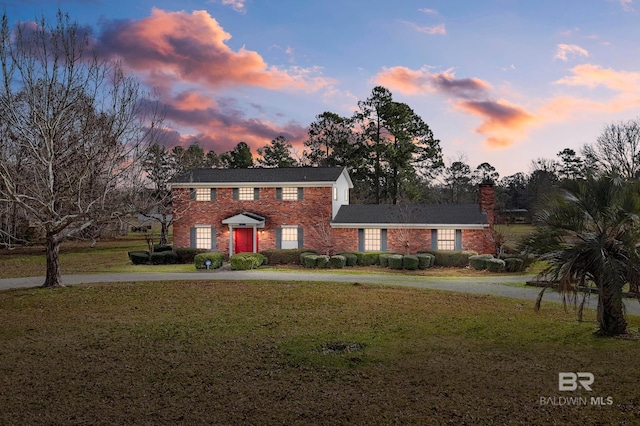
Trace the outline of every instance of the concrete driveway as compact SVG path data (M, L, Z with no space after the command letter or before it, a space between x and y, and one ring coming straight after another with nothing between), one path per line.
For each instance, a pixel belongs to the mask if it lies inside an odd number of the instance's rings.
M541 289L536 287L523 287L510 285L506 283L523 283L533 278L532 275L446 278L407 275L375 274L367 275L336 272L322 272L308 271L284 272L260 269L249 271L200 271L176 273L128 273L73 275L66 275L62 277L64 285L111 282L162 281L185 280L236 280L240 281L261 280L313 282L325 281L349 283L360 283L401 286L505 297L517 299L534 300L538 297ZM40 286L44 281L44 277L0 279L0 290L34 287ZM550 289L545 292L543 304L551 302L562 303L562 295ZM634 299L626 299L627 314L640 315L640 303ZM591 295L588 306L595 308L597 304L597 296Z

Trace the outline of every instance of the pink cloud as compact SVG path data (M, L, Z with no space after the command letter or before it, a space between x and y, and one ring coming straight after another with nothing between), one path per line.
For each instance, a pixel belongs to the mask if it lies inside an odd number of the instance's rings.
M602 86L618 92L640 92L640 72L617 71L610 68L606 69L596 65L586 64L575 66L571 71L574 74L556 81L556 84L560 84L570 86L583 86L591 88Z
M457 108L467 113L481 117L484 121L476 130L477 133L487 136L485 143L491 147L499 148L509 146L516 142L517 138L521 137L530 126L536 122L536 117L520 107L509 103L505 101L461 101L456 104Z
M408 25L418 32L430 35L446 35L446 28L445 24L440 24L432 26L421 26L416 24L412 22L404 21L400 21Z
M247 117L244 111L237 107L234 99L220 99L216 102L194 91L184 91L168 99L164 97L166 119L172 123L178 128L194 130L181 138L181 144L186 145L197 140L201 146L207 150L213 150L218 154L230 150L240 141L246 142L255 151L258 147L262 147L278 136L283 136L294 144L300 145L306 137L306 127L294 122L283 124L274 123L270 121Z
M407 94L417 94L423 92L439 92L456 97L465 98L475 98L485 96L492 87L489 83L477 78L469 78L457 79L452 71L447 71L436 73L430 73L427 67L417 70L413 70L406 67L398 66L390 68L384 68L375 78L376 83L401 92Z
M278 89L287 88L299 90L316 90L327 85L329 81L319 77L310 76L310 70L300 68L286 70L273 66L269 66L257 52L244 48L234 51L225 44L232 37L205 11L195 11L190 14L185 12L168 12L153 8L151 16L137 21L116 21L105 24L99 39L101 52L121 58L130 69L143 73L153 70L157 74L172 76L177 80L203 84L211 88L239 85L257 86L269 89Z
M563 61L567 61L569 55L574 56L581 56L588 57L589 55L588 51L577 45L559 44L557 47L556 54L554 55L554 59L559 59Z

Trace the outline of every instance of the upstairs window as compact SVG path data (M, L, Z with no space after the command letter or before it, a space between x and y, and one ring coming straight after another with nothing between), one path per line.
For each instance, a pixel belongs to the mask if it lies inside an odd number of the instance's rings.
M201 201L216 201L216 188L191 188L190 191L190 200Z
M259 200L259 189L251 187L243 187L239 188L233 188L233 196L234 200L246 201Z
M282 200L284 200L293 201L298 200L298 188L292 187L286 187L282 188Z
M276 188L276 192L275 196L276 200L295 201L299 201L304 199L304 189L301 187L284 187L280 188Z
M208 188L197 188L196 191L196 201L211 201L211 190Z

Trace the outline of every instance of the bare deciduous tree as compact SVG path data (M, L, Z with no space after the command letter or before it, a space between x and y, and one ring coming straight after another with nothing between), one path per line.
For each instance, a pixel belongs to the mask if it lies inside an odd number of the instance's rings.
M625 122L613 123L606 126L603 131L594 144L588 144L582 147L582 151L588 167L606 174L610 174L615 173L627 180L640 178L640 119L636 119Z
M142 102L143 93L137 81L126 76L118 64L101 60L96 53L91 51L88 33L71 20L68 16L59 11L55 24L49 26L43 18L35 23L21 23L12 28L5 12L0 31L0 115L3 119L0 137L0 202L18 208L39 231L45 242L47 267L44 287L61 286L59 251L61 241L91 226L120 218L132 211L132 191L140 187L139 164L147 134L154 126L154 118L143 112L153 102Z

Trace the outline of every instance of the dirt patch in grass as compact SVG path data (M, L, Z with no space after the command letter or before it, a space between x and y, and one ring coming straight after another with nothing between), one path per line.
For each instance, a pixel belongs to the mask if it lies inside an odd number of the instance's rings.
M5 424L500 424L637 424L640 420L640 397L637 391L639 369L634 362L639 341L594 337L593 312L588 322L578 323L573 313L549 306L535 314L532 303L480 296L402 288L323 283L257 282L149 282L143 283L82 285L52 290L37 289L0 291L0 423ZM558 373L586 371L594 373L593 391L558 392ZM611 396L611 406L572 406L541 403L541 398ZM640 320L630 317L631 330L637 330Z

